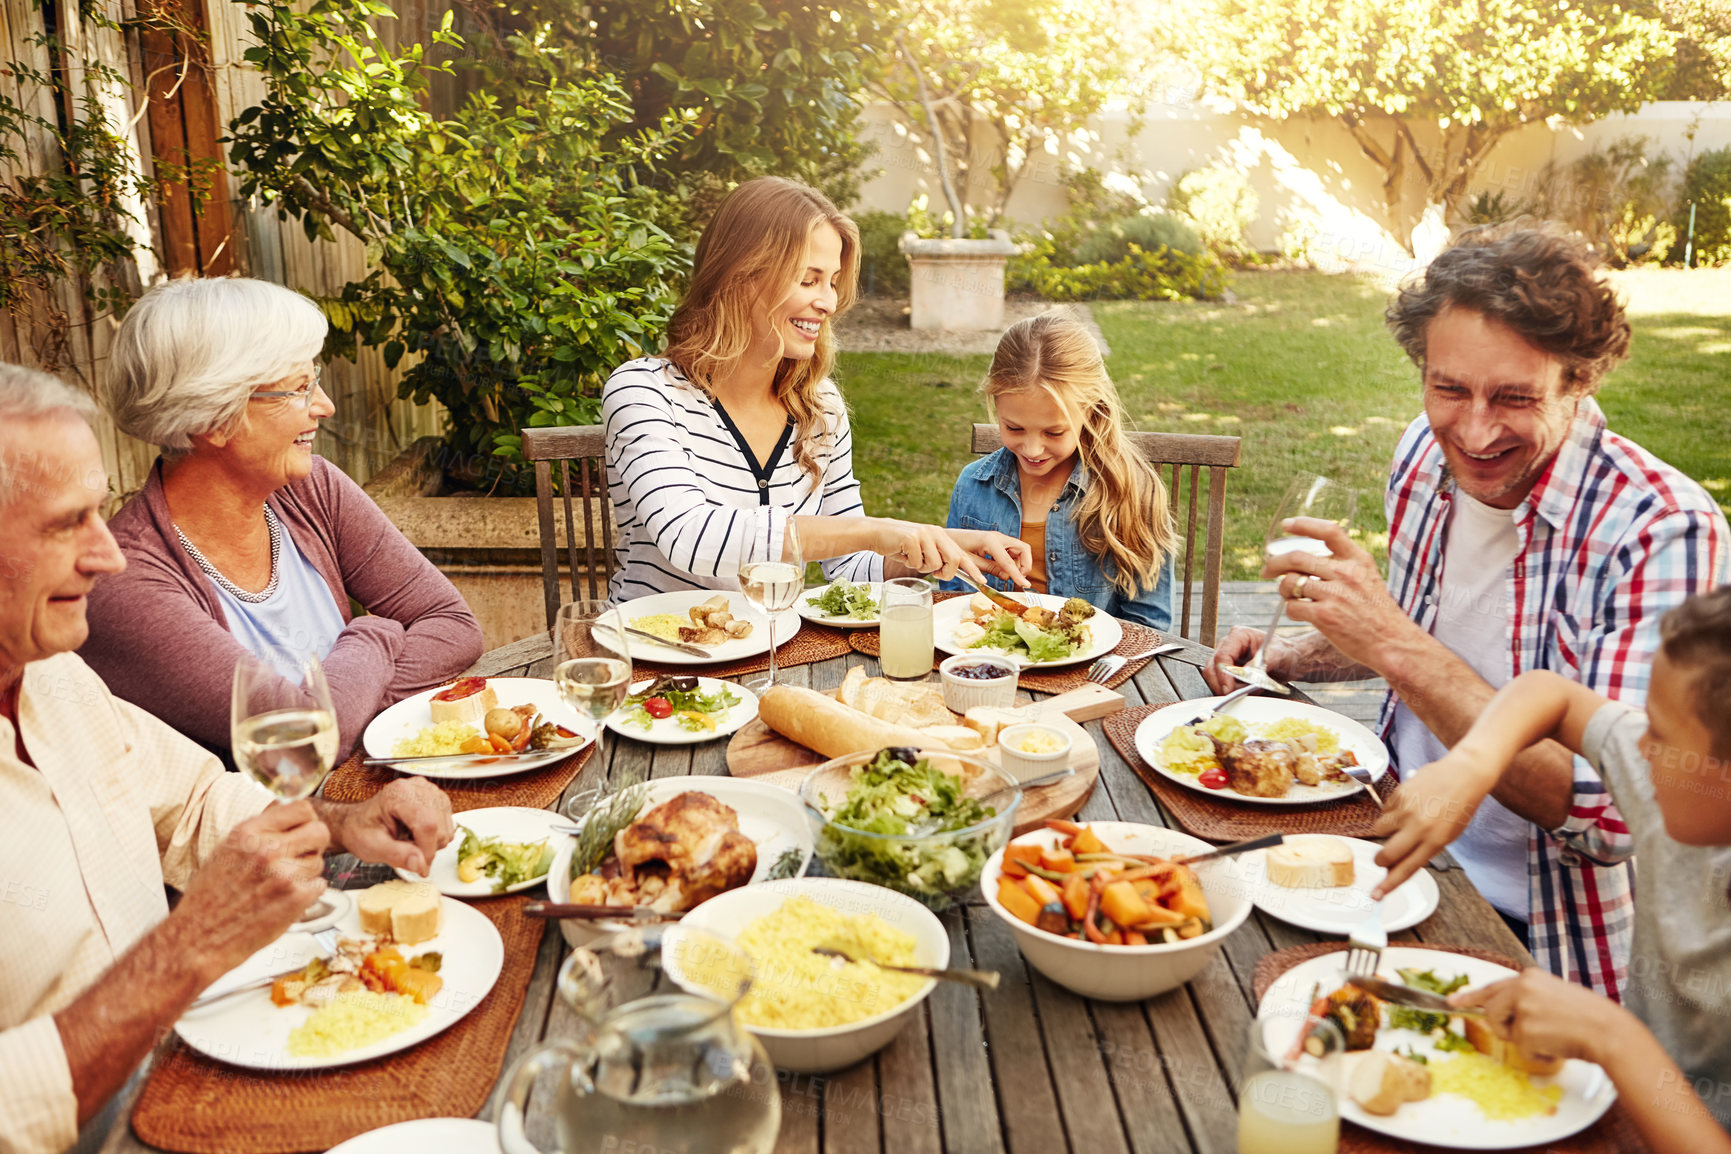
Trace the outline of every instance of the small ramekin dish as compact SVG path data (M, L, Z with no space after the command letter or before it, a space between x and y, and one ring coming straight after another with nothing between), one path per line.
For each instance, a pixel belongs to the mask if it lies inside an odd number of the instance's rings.
M1015 662L1002 656L987 654L959 654L947 658L938 666L944 703L954 713L965 714L970 707L1014 708L1017 685L1017 667ZM955 672L960 668L995 667L1005 672L1003 676L992 678L958 677Z
M998 735L999 761L1002 769L1018 782L1062 769L1068 765L1073 743L1070 735L1052 726L1039 723L1020 723L1005 727ZM1041 752L1027 752L1020 747L1023 740L1034 735L1046 736L1056 742L1058 748Z

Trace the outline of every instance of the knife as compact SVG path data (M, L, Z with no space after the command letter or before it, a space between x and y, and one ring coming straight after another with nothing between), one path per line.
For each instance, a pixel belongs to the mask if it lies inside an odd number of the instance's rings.
M640 922L672 921L682 919L683 913L664 913L647 907L558 903L547 901L533 901L525 904L521 909L523 916L552 919L612 919Z
M1029 604L1018 601L992 587L977 585L965 573L958 570L956 578L976 592L985 596L1001 609L1019 616L1030 607Z
M1476 1007L1456 1007L1451 1005L1445 997L1429 992L1373 977L1352 976L1347 979L1348 984L1364 990L1385 1001L1429 1012L1461 1017L1485 1017L1486 1010Z
M460 764L501 761L508 761L552 755L563 756L579 752L585 743L566 747L521 751L508 753L463 754L367 758L361 763L366 766L392 766L402 764L421 765L434 762Z
M698 646L661 637L655 634L629 626L624 626L624 632L634 637L648 640L690 655L705 658L713 657L712 651Z
M1284 843L1286 834L1273 834L1223 846L1208 852L1174 859L1179 864L1192 865L1205 860L1230 856L1253 850L1271 847Z

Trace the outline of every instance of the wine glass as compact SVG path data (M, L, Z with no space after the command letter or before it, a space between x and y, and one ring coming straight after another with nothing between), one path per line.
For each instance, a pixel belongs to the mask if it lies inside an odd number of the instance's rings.
M633 673L622 614L609 602L602 600L580 600L559 606L553 632L554 680L562 698L578 712L592 719L596 725L595 740L603 768L606 764L602 743L606 723L628 697Z
M309 797L318 789L333 766L339 741L337 721L328 685L318 659L310 654L273 662L248 653L237 662L233 676L231 706L231 754L237 767L285 803ZM339 890L328 890L291 929L297 931L328 922L347 908L349 901ZM285 669L299 673L298 683L284 676Z
M1357 504L1357 491L1325 477L1301 474L1289 486L1266 534L1266 555L1271 558L1295 552L1302 552L1321 557L1333 556L1327 544L1319 539L1295 534L1285 528L1284 522L1295 517L1308 517L1334 521L1344 526L1350 521ZM1288 694L1291 688L1267 673L1267 653L1284 610L1284 597L1277 599L1276 611L1257 654L1247 666L1226 666L1226 671L1244 683L1269 692Z
M804 559L796 525L791 517L783 519L779 541L775 532L775 520L768 509L759 509L746 516L737 552L738 574L744 597L768 617L769 641L769 668L767 676L744 682L745 687L759 696L777 681L774 628L775 617L795 605L804 588Z

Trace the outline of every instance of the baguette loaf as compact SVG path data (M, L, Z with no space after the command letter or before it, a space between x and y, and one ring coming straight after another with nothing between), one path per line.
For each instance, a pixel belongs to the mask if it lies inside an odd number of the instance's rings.
M895 746L952 748L948 743L921 730L881 720L847 706L824 694L797 686L775 685L765 692L759 703L759 717L776 732L829 758Z

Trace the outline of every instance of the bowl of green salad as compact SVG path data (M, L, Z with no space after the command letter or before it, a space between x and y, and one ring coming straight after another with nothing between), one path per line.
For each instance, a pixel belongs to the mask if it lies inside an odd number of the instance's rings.
M881 885L913 897L933 909L945 909L975 890L987 859L1009 840L1022 794L1014 779L989 761L943 749L896 747L838 756L812 771L801 784L800 797L812 831L817 860L825 874Z

